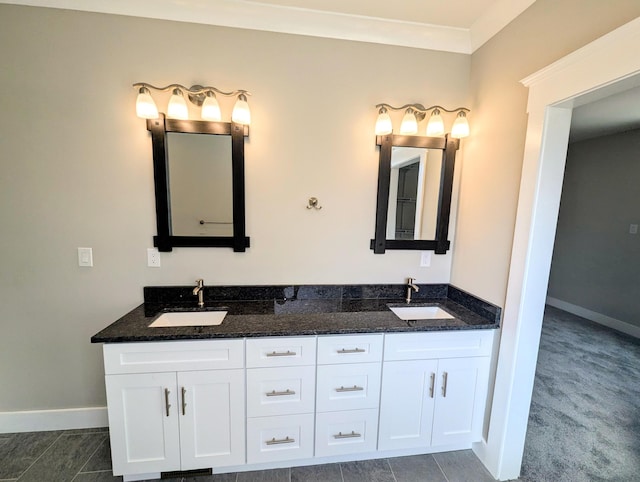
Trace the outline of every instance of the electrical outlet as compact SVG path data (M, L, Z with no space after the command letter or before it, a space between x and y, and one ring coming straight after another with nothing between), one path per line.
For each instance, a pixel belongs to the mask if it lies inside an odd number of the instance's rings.
M93 267L92 248L82 247L78 247L78 265L81 267Z
M148 267L158 267L158 269L161 265L161 261L160 254L157 248L148 248L147 251L147 263Z
M422 251L421 254L420 263L420 267L430 267L431 261L431 252L429 251Z

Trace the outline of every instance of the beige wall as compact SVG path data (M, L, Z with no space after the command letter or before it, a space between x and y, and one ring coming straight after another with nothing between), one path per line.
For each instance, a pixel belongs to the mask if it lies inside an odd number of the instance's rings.
M377 153L374 136L375 104L417 102L455 106L468 104L470 56L413 49L69 11L0 5L0 166L0 217L2 221L0 285L0 411L99 406L105 403L100 345L90 345L90 336L141 302L143 285L187 284L202 276L207 284L320 283L398 283L411 274L421 282L448 282L451 256L432 256L432 268L418 268L420 253L408 251L374 255L368 246L374 230L377 172ZM146 248L151 246L155 228L150 139L144 121L134 116L135 91L130 85L138 80L153 83L211 84L226 90L241 88L250 89L253 121L246 149L247 229L252 245L245 255L226 249L178 249L162 256L162 268L146 268ZM78 268L76 247L93 247L95 268ZM322 211L306 210L308 197L319 197Z
M640 15L640 3L636 0L539 0L472 55L471 77L472 97L472 136L465 141L464 160L461 179L458 218L451 283L499 305L504 305L514 228L527 121L526 110L527 90L518 82L523 78Z
M640 223L640 191L637 186L640 179L640 163L637 156L640 151L640 129L569 144L549 285L548 296L613 318L640 327L640 273L637 268L640 256L640 235L630 235L628 225Z

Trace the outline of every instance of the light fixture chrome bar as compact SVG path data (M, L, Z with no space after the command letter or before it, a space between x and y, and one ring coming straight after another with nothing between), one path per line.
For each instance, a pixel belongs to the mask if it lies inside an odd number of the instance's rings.
M253 95L246 90L241 89L228 92L223 91L215 87L209 86L204 87L200 86L192 86L191 89L180 84L172 84L162 87L158 87L151 84L140 82L142 83L134 83L133 87L137 88L144 87L156 90L157 91L169 91L177 88L188 94L193 95L204 94L212 91L218 94L229 97L243 94L246 95Z

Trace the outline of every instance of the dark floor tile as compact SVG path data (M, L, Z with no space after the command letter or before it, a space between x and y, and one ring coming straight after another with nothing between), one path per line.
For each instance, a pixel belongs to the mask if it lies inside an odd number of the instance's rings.
M291 482L342 482L342 476L339 464L326 464L324 465L320 465L300 467L295 467L291 468Z
M104 441L91 456L87 462L81 470L81 472L91 472L110 471L112 468L112 463L110 446L110 442L107 437Z
M103 443L107 436L105 433L86 433L88 434L61 435L51 446L20 478L21 482L64 481L71 481L96 450L99 445Z
M471 450L438 453L432 455L444 473L449 482L494 482L495 480L477 458Z
M123 478L120 476L113 476L111 470L105 471L86 473L79 473L76 477L72 479L72 482L122 482Z
M55 441L60 436L61 432L57 431L51 431L49 432L39 432L17 433L7 436L3 436L3 438L9 437L10 441L0 445L0 479L13 479L17 478L31 466Z
M181 477L177 478L163 479L163 482L236 482L237 478L237 473L227 473L225 474L219 474L203 476L199 476L187 477L183 478ZM141 482L147 482L146 480Z
M390 458L388 461L397 482L448 482L432 455L428 454L426 455L421 455L402 457Z
M396 482L386 459L378 459L376 460L369 460L341 463L342 474L344 482Z
M246 472L242 472L238 473L237 482L289 482L290 474L288 469L275 469L273 470L254 471Z

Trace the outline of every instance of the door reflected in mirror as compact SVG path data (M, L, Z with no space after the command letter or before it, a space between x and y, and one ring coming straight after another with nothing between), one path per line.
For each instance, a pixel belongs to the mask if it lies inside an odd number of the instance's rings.
M410 147L400 147L394 146L392 149L386 239L397 240L426 240L435 239L438 210L438 201L442 171L442 150Z
M232 156L232 145L231 136L217 135L209 135L169 132L167 136L170 208L171 216L171 235L176 236L233 236Z

